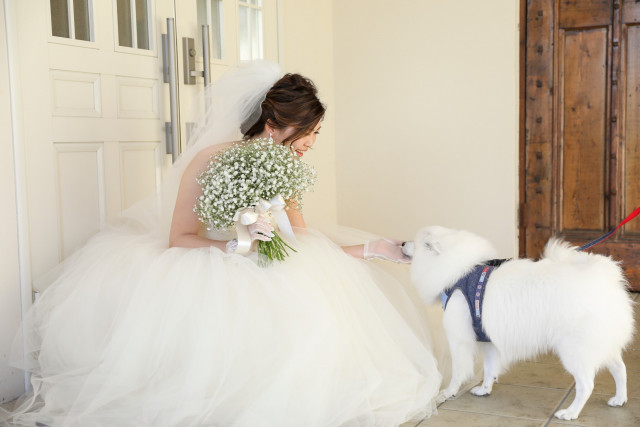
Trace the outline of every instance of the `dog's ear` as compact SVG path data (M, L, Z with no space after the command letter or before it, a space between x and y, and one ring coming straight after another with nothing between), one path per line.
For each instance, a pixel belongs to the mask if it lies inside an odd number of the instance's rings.
M425 246L428 251L434 252L439 255L441 252L441 246L440 242L436 241L431 241L433 242L427 242L426 241Z

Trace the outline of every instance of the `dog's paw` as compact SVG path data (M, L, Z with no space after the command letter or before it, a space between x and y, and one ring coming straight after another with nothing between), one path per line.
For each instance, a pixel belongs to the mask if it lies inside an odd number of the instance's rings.
M563 409L561 410L560 410L555 413L555 417L556 417L563 420L573 420L577 418L578 414L568 410L569 409Z
M615 396L608 400L608 405L614 407L622 406L626 403L627 399L622 397Z
M487 396L491 394L492 388L486 387L484 385L480 385L475 387L471 389L471 393L474 395L479 396Z
M448 389L445 389L440 392L436 399L436 403L439 404L455 397L456 393Z

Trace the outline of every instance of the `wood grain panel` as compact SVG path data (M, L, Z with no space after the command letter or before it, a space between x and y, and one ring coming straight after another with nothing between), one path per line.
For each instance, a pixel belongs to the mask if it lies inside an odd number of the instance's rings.
M624 173L624 216L640 205L640 53L637 48L640 44L640 25L627 27L626 64L627 74L625 104L626 115L625 144L624 160L625 164ZM625 233L640 233L640 218L625 225Z
M528 257L537 258L541 249L551 235L557 235L574 244L580 245L596 238L620 221L637 202L640 173L639 143L640 107L638 87L640 83L640 38L637 33L640 21L640 0L595 1L591 0L527 0L520 3L526 10L526 40L522 48L526 58L524 62L525 109L524 114L524 166L521 170L521 186L525 193L521 201L522 248ZM637 219L627 230L592 248L590 252L606 254L621 262L634 290L640 291L640 234L635 231L640 223ZM568 181L579 215L575 218L563 210ZM578 145L578 136L592 134ZM563 171L566 165L570 170L571 178ZM587 155L590 147L596 154ZM574 140L567 146L567 138ZM595 169L595 178L590 169Z
M521 208L523 212L521 219L525 229L525 255L534 258L541 254L547 240L552 236L552 177L553 153L552 148L553 135L554 69L547 64L553 63L553 41L554 11L553 0L532 0L527 3L527 22L525 95L526 99L525 118L525 173L524 177L525 199Z
M605 26L610 24L612 19L613 0L565 0L558 2L559 20L559 28L566 28L589 27L600 26Z
M560 58L560 75L562 90L560 97L560 107L562 118L560 135L563 164L563 174L560 178L561 198L561 231L592 230L602 230L604 226L605 203L604 199L606 124L606 95L607 29L565 31Z
M622 22L627 24L632 23L640 23L640 1L634 0L627 0L622 3Z

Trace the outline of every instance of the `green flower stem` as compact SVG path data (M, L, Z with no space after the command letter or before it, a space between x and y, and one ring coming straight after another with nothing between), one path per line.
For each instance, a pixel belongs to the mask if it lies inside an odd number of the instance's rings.
M271 241L259 241L257 251L259 255L259 262L261 266L268 266L273 260L284 261L285 257L289 256L287 248L294 252L298 252L285 242L275 231Z

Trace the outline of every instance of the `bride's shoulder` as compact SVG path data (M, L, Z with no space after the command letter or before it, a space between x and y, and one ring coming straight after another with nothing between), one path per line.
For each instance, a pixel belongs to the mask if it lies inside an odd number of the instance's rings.
M235 144L239 143L241 141L233 141L219 144L217 144L207 147L206 147L197 153L194 159L204 159L209 160L212 156L221 151L231 147Z
M205 168L208 164L212 156L221 151L231 147L241 141L232 141L225 143L217 144L210 146L206 147L197 153L189 164L188 169L196 169L201 170Z

